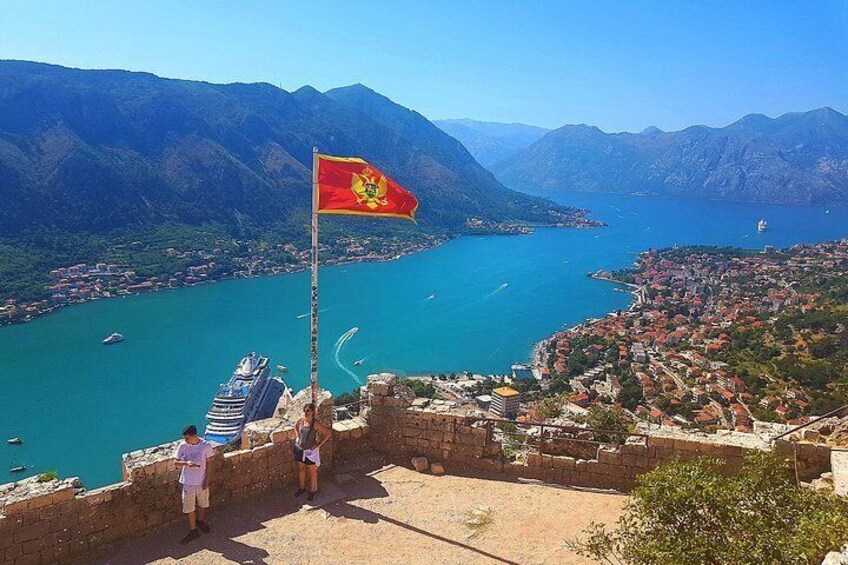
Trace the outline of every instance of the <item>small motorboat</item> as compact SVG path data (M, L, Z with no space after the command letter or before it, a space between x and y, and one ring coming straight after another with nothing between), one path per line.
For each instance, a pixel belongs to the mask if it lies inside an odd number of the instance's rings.
M363 364L364 360L364 358L362 359L357 360L353 363L354 365L355 366L360 366Z
M109 345L119 343L125 340L123 335L119 333L115 332L110 335L101 342L105 345Z
M15 465L17 466L12 466L9 471L11 473L18 473L23 472L27 470L27 467L24 465Z
M437 298L437 295L434 293L427 297L427 300L433 300Z
M282 373L288 372L288 368L286 366L282 365L277 365L276 367L277 371L281 372Z
M19 437L14 437L7 439L7 443L11 445L21 445L23 444L23 440Z

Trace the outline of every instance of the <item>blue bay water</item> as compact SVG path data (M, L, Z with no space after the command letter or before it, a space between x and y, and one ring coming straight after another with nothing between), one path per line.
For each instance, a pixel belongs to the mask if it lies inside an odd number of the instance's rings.
M533 343L561 328L629 305L630 297L586 276L587 271L630 266L638 252L651 247L690 244L727 245L757 248L848 237L848 208L801 207L588 194L562 195L563 203L590 208L593 216L609 222L609 227L589 230L541 229L531 236L462 237L440 247L395 261L331 267L321 270L321 383L336 393L352 390L370 373L385 370L407 373L464 371L505 373L512 363L528 360ZM71 307L27 324L0 328L0 388L4 402L0 415L0 438L22 436L25 446L0 446L0 483L22 476L7 474L7 463L26 464L34 473L57 469L62 476L80 476L89 488L120 480L120 453L174 439L186 423L202 424L218 382L226 381L241 356L254 349L289 367L288 383L298 389L308 383L309 330L308 309L308 277L307 273L222 282L199 287L100 301ZM99 341L115 330L128 338L118 346L104 347ZM767 218L771 229L760 235L755 228L758 218ZM336 349L338 339L355 326L360 330Z

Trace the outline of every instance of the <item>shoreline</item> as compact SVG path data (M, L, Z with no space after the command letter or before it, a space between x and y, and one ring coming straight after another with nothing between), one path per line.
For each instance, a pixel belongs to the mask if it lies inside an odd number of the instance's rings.
M845 302L839 275L848 260L848 237L750 254L745 249L710 246L665 247L642 254L635 267L620 274L641 285L623 281L602 270L586 274L591 278L630 287L634 300L627 311L617 310L558 331L533 345L532 362L537 371L550 367L551 379L563 379L582 402L624 407L638 422L690 431L728 430L745 433L770 433L777 426L798 426L828 411L831 405L841 403L837 391L774 366L759 371L757 346L734 338L738 335L762 336L779 329L782 320L795 324L765 359L789 358L800 367L816 367L792 348L801 339L814 343L829 331L804 316L812 312L822 319L838 321ZM838 374L844 364L837 350L819 352L819 360ZM821 292L831 284L836 291ZM748 372L752 364L759 372Z
M506 236L529 235L535 232L535 228L570 229L584 229L607 226L601 222L586 218L587 211L581 210L582 214L577 216L572 224L563 223L551 224L526 224L521 231L515 231L512 224L505 224L502 231L485 231L476 233L472 231L454 236L427 236L423 241L415 242L404 249L384 255L371 255L364 257L337 256L329 258L321 262L320 267L326 267L375 262L390 262L411 255L432 250L450 241L469 236ZM41 310L30 312L23 316L0 319L0 328L27 323L53 314L59 310L100 300L111 299L200 286L220 282L300 273L309 270L309 264L300 264L289 269L284 267L277 272L264 272L206 279L186 284L155 286L142 290L118 292L108 295L99 295L64 303L54 304ZM32 303L22 306L22 308L32 307Z
M537 371L545 367L542 362L542 358L544 351L550 343L559 333L572 331L586 325L606 318L614 314L614 312L608 312L600 318L587 318L581 322L559 330L535 343L532 349L529 361L531 367ZM645 303L645 297L646 287L621 281L599 271L592 273L588 273L588 277L596 280L626 286L632 290L627 291L623 291L633 296L633 300L626 311L632 311Z
M616 279L609 275L599 272L589 273L589 277L597 280L609 282L614 284L626 286L630 288L630 291L622 291L630 294L634 297L634 301L628 309L630 311L646 302L645 294L646 290L646 287Z
M19 319L0 321L0 330L4 327L23 324L47 317L61 310L101 300L115 299L204 286L222 282L297 274L309 270L309 265L299 265L291 270L283 270L279 272L250 274L209 279L187 284L172 286L153 287L147 290L142 290L134 292L122 292L107 296L98 296L84 299L64 304L58 304L35 314L31 314ZM405 250L385 256L360 258L338 258L338 260L330 259L321 263L319 267L330 267L364 263L374 263L394 261L403 257L432 250L456 238L439 239L433 244Z

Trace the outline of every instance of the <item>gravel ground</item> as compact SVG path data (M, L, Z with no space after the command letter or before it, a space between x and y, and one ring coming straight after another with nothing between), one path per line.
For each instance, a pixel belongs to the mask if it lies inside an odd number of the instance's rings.
M123 546L100 562L106 564L163 563L211 564L226 563L262 564L339 563L433 564L438 563L484 564L499 563L544 564L591 563L567 550L564 541L579 534L591 521L610 523L616 520L627 498L623 495L562 489L550 486L519 483L500 475L434 476L374 459L356 461L336 466L351 478L338 486L345 498L310 511L302 507L303 498L294 499L289 492L279 492L259 500L210 513L211 532L187 547L177 543L184 532L181 526L165 529Z

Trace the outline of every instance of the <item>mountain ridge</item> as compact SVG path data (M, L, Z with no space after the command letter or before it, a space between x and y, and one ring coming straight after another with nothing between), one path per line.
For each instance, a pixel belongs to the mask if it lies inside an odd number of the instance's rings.
M130 266L142 276L168 278L201 260L190 253L177 260L166 250L199 250L214 255L221 277L233 272L234 255L245 265L256 252L261 260L291 266L309 243L312 147L317 145L323 153L363 157L413 192L420 201L416 224L367 218L326 217L321 223L327 258L345 254L344 239L353 235L369 241L369 252L390 254L463 233L514 232L518 223L563 224L582 221L584 212L512 190L502 185L456 141L418 114L365 87L343 87L326 94L307 86L290 93L267 83L213 83L160 78L153 74L116 70L82 70L25 61L0 61L0 299L43 297L51 268L107 259Z
M214 83L159 78L152 74L115 70L83 70L23 61L0 61L0 74L5 86L0 89L0 175L8 201L0 212L0 236L45 226L63 229L101 231L132 224L167 220L235 222L236 215L262 226L301 213L309 203L311 148L316 143L325 153L363 155L417 192L422 202L421 215L424 224L459 231L467 218L480 216L494 220L541 220L547 209L568 209L506 189L466 153L464 148L420 115L361 85L321 92L307 86L291 93L266 83ZM483 205L468 198L467 190L475 190ZM424 161L416 155L424 146L430 152Z
M460 141L477 160L484 166L489 167L495 163L513 155L534 142L550 131L549 129L515 122L507 123L474 120L466 118L458 119L434 120L433 123L443 131Z
M639 133L606 133L592 126L566 125L553 131L507 160L495 164L491 169L507 186L550 197L562 191L631 192L763 202L805 204L848 204L848 117L829 107L803 112L792 112L773 118L759 114L749 114L720 129L697 124L675 132L664 132L654 127Z

